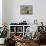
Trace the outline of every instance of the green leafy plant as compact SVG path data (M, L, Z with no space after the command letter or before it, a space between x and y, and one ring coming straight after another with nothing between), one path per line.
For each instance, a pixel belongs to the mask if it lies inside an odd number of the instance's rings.
M3 23L3 30L4 31L0 32L1 33L0 38L6 38L7 36L8 31L6 22L4 25Z

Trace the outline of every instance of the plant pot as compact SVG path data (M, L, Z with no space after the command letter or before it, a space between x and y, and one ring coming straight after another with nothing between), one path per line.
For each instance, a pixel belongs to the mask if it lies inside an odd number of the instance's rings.
M0 44L4 44L4 42L5 38L0 38Z

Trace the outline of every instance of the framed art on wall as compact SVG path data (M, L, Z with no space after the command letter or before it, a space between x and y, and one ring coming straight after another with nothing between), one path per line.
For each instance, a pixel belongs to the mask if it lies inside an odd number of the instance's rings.
M20 14L24 15L25 14L30 15L28 14L32 14L32 5L21 5L20 8Z

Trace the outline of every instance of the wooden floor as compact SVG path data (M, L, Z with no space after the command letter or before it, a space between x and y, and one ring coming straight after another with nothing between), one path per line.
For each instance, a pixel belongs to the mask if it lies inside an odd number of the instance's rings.
M39 45L42 46L46 46L46 45Z
M34 42L32 46L40 46L37 44L35 43L34 45ZM39 45L41 46L46 46L46 45ZM0 46L4 46L5 45L0 45Z
M1 44L0 46L5 46Z
M37 42L32 41L32 46L46 46L46 44L44 45L38 45L40 44L36 41Z

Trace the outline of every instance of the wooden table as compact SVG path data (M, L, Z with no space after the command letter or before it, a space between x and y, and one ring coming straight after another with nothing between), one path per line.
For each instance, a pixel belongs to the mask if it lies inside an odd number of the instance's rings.
M17 39L15 36L15 39L12 39L16 42L16 46L38 46L38 40L32 40L34 39L28 40L21 37L17 37ZM19 38L19 39L18 40L18 38Z
M16 46L31 46L32 44L31 40L32 42L32 40L23 39L21 40L13 40L16 41Z
M21 41L22 40L16 42L16 46L39 46L39 45L38 41L32 40L23 40Z

